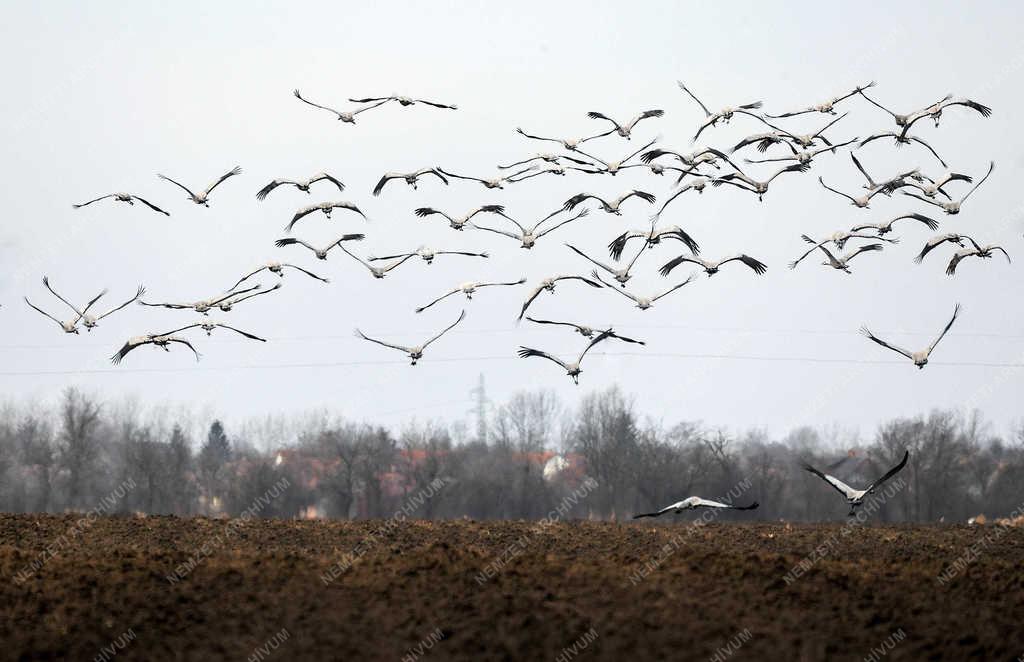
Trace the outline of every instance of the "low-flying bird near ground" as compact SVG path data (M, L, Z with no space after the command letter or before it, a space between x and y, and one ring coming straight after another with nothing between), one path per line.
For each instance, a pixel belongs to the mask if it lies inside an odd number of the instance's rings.
M911 213L898 216L889 221L881 223L862 223L850 228L854 232L871 229L877 232L879 238L892 231L894 222L905 219L914 220L923 223L931 230L937 230L939 225L937 221L918 213Z
M638 514L633 516L634 519L649 517L658 517L666 513L680 514L687 510L692 510L702 508L744 510L753 510L759 508L759 503L755 501L749 505L745 506L739 506L701 498L702 497L692 496L688 498L673 504L655 512Z
M627 231L618 236L608 244L609 255L618 262L628 242L633 239L644 239L648 248L659 244L664 239L673 239L681 242L695 255L699 254L699 245L691 236L678 226L671 226L647 231Z
M651 204L655 202L656 198L653 194L638 190L632 190L610 201L607 201L596 195L588 193L580 193L568 199L563 206L563 210L570 211L588 199L593 199L598 202L603 210L608 213L616 215L621 215L621 204L631 197L636 197Z
M231 170L224 174L207 188L199 193L195 193L184 185L162 174L158 173L158 177L171 183L184 190L188 195L190 200L196 204L209 207L208 201L208 197L217 186L227 179L242 172L241 166L236 166Z
M415 171L406 173L388 172L384 174L375 186L372 192L374 196L379 196L386 184L392 180L404 180L406 184L416 190L418 186L418 179L426 175L432 175L438 178L446 185L448 185L448 179L436 168L422 168Z
M589 350L600 342L610 338L614 338L626 342L644 345L644 342L614 334L610 328L601 332L590 341L574 362L567 362L553 355L543 351L523 346L519 349L518 354L520 358L539 357L545 358L559 365L566 370L566 374L578 385L579 376L582 372L581 365L583 359Z
M651 308L656 301L672 293L697 279L694 274L688 275L686 279L680 283L657 295L648 297L635 295L624 289L624 287L617 288L606 282L602 279L595 269L590 275L603 286L608 289L615 291L630 299L635 303L637 308L643 311Z
M349 98L349 101L353 103L364 103L385 102L394 101L404 107L408 107L418 104L422 104L438 108L445 109L457 110L457 106L404 96L396 95L382 97L372 97L359 99Z
M976 257L984 259L991 258L994 252L998 251L1003 253L1009 264L1011 260L1007 252L1003 247L996 245L989 245L979 246L975 243L975 247L962 249L955 252L945 272L949 276L955 275L957 267L962 260L971 257Z
M527 281L525 277L516 281L510 282L474 282L474 281L463 283L427 304L416 308L414 312L419 313L450 296L461 293L465 295L467 300L472 300L473 295L479 288L495 286L512 286L524 284Z
M767 180L761 181L756 180L739 171L713 178L711 184L717 187L725 183L753 193L757 195L759 201L763 201L763 195L767 193L770 183L779 176L788 172L806 172L810 167L809 163L804 162L782 167L771 175Z
M269 294L278 290L282 287L281 283L276 283L273 287L266 289L255 288L259 291L254 291L245 295L243 291L235 292L231 298L220 302L215 306L222 312L230 312L235 305L258 296Z
M990 166L984 177L980 180L958 200L942 201L938 201L913 193L900 191L906 195L918 199L940 208L948 215L955 215L959 213L962 205L966 200L991 174L994 169L994 162L990 162Z
M340 243L348 241L360 241L364 239L366 235L359 233L353 233L351 234L345 234L324 248L318 248L300 239L291 237L279 239L275 242L275 246L279 248L291 245L300 245L310 250L318 260L326 260L330 250L338 246Z
M420 257L428 264L432 264L436 256L441 255L456 255L485 258L489 258L489 253L485 252L452 251L442 250L436 250L424 247L420 247L416 251L409 253L405 253L367 258L371 261L392 260L405 257Z
M270 192L283 185L289 185L294 187L301 191L311 194L311 186L315 183L321 181L327 181L335 185L339 191L344 191L344 184L339 180L325 172L320 172L305 180L274 179L256 194L257 200L264 200Z
M824 183L823 178L819 175L818 180L822 187L851 201L851 204L858 208L869 208L870 200L876 195L884 192L883 186L868 192L861 196L857 197L849 195L831 187Z
M939 335L926 349L914 352L902 348L891 344L877 337L865 325L861 329L861 333L874 342L884 347L900 354L911 360L919 369L923 369L929 362L930 355L949 330L957 318L961 309L960 305L956 304L952 317Z
M284 277L284 270L288 268L296 270L310 277L325 283L330 283L329 279L321 277L301 267L288 263L283 263L275 261L270 261L239 279L230 289L234 290L245 281L265 271L272 273L282 278Z
M707 128L715 125L720 121L724 123L728 123L736 113L745 114L760 120L763 119L757 114L748 111L759 109L763 105L761 101L754 102L740 105L736 107L726 107L716 112L712 113L705 104L698 99L681 81L677 81L678 86L697 103L705 113L706 117L699 127L691 142L695 142L703 131Z
M544 291L551 293L555 293L556 284L561 281L572 280L578 280L583 282L592 287L599 289L603 287L601 283L590 280L585 277L577 275L560 275L542 279L534 290L532 290L522 305L517 321L522 320L526 311L533 301Z
M602 133L587 137L579 138L560 139L543 137L529 134L520 128L516 128L516 132L525 137L536 140L550 142L554 142L559 144L568 151L576 151L579 145L592 140L609 135L615 131L614 128Z
M231 291L211 298L190 303L150 303L140 300L138 304L149 307L161 307L170 309L183 310L191 309L200 314L208 315L209 311L217 307L222 303L236 296L259 290L262 286L258 285L242 290Z
M303 102L314 107L325 110L336 115L337 120L347 123L355 124L356 116L361 113L380 106L387 103L387 99L350 111L340 111L309 101L302 96L298 88L293 91L294 96Z
M200 354L188 340L175 336L169 334L149 334L130 338L122 347L120 350L111 357L111 362L116 365L119 365L128 353L139 347L149 344L163 349L169 353L171 344L181 344L193 351L197 361L200 361Z
M457 320L449 326L425 342L418 346L406 347L385 342L365 335L358 328L354 331L358 337L380 345L401 351L407 354L411 360L411 365L416 365L418 360L422 358L424 352L428 346L440 338L457 325L465 318L465 310L463 310Z
M298 209L290 221L285 227L285 232L290 232L298 221L310 214L317 211L321 211L329 220L334 209L344 209L354 212L358 214L368 221L367 216L354 203L345 201L332 201L327 202L323 202Z
M130 205L134 205L134 201L137 200L156 212L169 216L170 214L144 199L140 197L129 193L119 192L106 195L78 204L73 204L72 207L76 209L81 208L104 199L113 198L117 201L126 203Z
M875 490L904 468L909 458L909 452L906 451L900 462L881 477L871 483L862 490L855 489L833 476L817 470L809 464L804 463L803 468L807 471L817 476L829 484L838 492L843 495L850 507L849 517L856 515L856 509L862 505L868 495L874 494Z
M531 228L527 229L516 220L503 213L499 214L510 221L519 229L518 233L488 227L476 224L470 224L473 228L487 231L509 237L521 242L521 248L531 249L540 238L569 223L589 215L589 210L584 208L574 216L565 219L550 227L538 232L539 227L544 223L563 210L559 209L534 224Z
M881 251L883 248L882 244L876 243L861 246L841 256L837 257L824 245L818 245L814 248L823 252L826 257L826 261L821 263L824 266L830 266L835 269L843 271L848 274L852 273L849 267L849 263L853 258L862 253L868 252ZM788 266L793 269L813 250L805 254ZM812 244L815 241L811 239Z
M974 239L967 235L958 233L945 233L947 234L938 235L928 240L919 254L914 259L914 263L921 263L928 253L945 243L953 243L962 248L965 247L964 242L965 240L970 242L975 250L980 250L980 246Z
M492 205L480 206L461 217L457 218L453 217L442 211L428 207L421 207L414 210L415 215L422 218L432 215L439 215L448 220L449 226L453 229L462 231L468 223L470 228L475 227L468 222L479 213L487 213L504 214L505 209L503 205Z
M413 255L407 255L380 267L373 265L349 251L343 245L337 244L341 250L367 268L375 279L382 279L391 271L413 257Z
M940 163L944 167L948 167L947 163L941 158L931 145L920 137L908 135L904 137L897 133L893 132L880 132L871 135L859 142L857 147L861 148L873 141L884 138L893 138L897 147L903 144L908 144L915 142L926 147Z
M613 276L623 289L632 276L630 272L635 263L646 247L645 243L630 262L623 268L616 268L593 258L571 244L566 243L566 246L579 255L601 269Z
M587 116L592 119L601 119L612 123L615 131L619 136L627 139L631 139L631 131L639 121L654 117L662 117L665 111L658 109L653 109L640 112L628 122L622 123L610 117L599 112L593 111L588 112Z
M50 286L48 278L44 277L43 281L47 289L76 313L80 318L81 323L89 332L98 326L99 321L121 310L140 299L145 294L145 287L139 286L135 296L105 313L95 316L89 314L88 309L92 307L100 298L106 294L106 289L88 304L85 310L80 310L61 296Z
M684 263L691 263L701 267L709 277L715 275L723 265L735 261L739 262L747 266L757 275L763 275L768 267L760 261L745 254L738 254L715 261L707 260L694 255L683 254L674 258L661 267L659 273L663 276L668 276L674 268Z
M819 113L835 115L834 106L839 103L856 95L863 91L876 85L876 81L872 81L865 85L856 87L850 92L843 95L837 96L817 105L809 106L802 110L788 112L777 115L765 113L765 116L771 118L785 118L797 116L810 113Z

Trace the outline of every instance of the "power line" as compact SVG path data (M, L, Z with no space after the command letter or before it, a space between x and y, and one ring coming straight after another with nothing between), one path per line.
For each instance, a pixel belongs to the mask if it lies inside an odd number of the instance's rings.
M378 360L374 361L345 361L339 362L220 366L210 367L205 366L166 368L116 368L73 370L33 371L0 371L1 377L90 375L105 374L173 373L251 370L306 369L398 365L408 365L408 360ZM667 358L701 360L727 360L777 362L797 362L819 364L873 365L884 366L909 366L906 361L787 356L769 356L725 354L623 352L619 353L595 352L590 356L645 358ZM959 362L937 362L928 364L937 367L1024 368L1024 363L963 361ZM425 360L430 363L445 363L520 360L514 353L509 355L433 358Z
M859 331L838 329L748 329L737 327L700 327L685 325L657 325L609 324L610 327L643 330L678 330L713 333L731 333L739 335L779 335L790 334L813 335L841 335L854 336L861 335ZM83 343L73 341L67 344L22 344L0 345L0 350L85 349L110 348L112 343ZM271 336L266 339L272 342L301 342L317 340L350 340L354 337L350 333L341 335L317 335ZM978 332L950 332L947 337L988 338L1007 340L1024 340L1024 334L1009 334ZM453 330L452 335L487 335L516 333L521 329L504 328L469 330ZM879 330L879 334L929 337L934 336L934 331L924 332L911 332L899 330ZM204 342L212 344L229 344L238 345L248 343L246 339L226 338L212 338ZM380 337L398 337L420 333L429 333L433 331L425 329L421 331L413 330L379 333Z

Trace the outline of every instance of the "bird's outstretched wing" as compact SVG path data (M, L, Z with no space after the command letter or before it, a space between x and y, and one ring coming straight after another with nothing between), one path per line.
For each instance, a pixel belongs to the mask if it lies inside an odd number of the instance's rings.
M872 333L868 327L864 326L861 329L861 333L874 342L886 348L896 352L904 356L909 359L913 359L913 356L911 352L901 347L891 344L886 341L879 338Z
M241 278L229 289L233 290L250 278L269 268L265 265L245 275Z
M311 205L297 210L293 217L285 227L285 232L290 232L296 223L304 217L313 212L322 209L321 205Z
M233 176L240 174L242 171L241 167L236 165L235 167L223 175L214 182L205 190L204 194L208 195L225 180Z
M520 358L537 357L545 358L561 366L562 368L567 369L567 364L562 360L555 356L544 351L522 346L521 346L517 353Z
M954 308L953 315L938 337L929 345L928 349L929 353L934 349L947 333L956 320L960 312L961 308L960 304L958 302Z
M866 489L866 491L870 491L884 483L897 473L902 470L907 463L909 458L909 451L905 450L905 454L899 463L888 471L881 477L870 484Z
M194 198L196 196L192 191L182 184L162 174L158 173L158 177L175 185L184 190L190 197Z
M682 81L677 81L677 85L699 105L705 113L706 116L711 116L712 114L706 106L688 89Z
M77 204L73 204L72 207L76 209L89 205L95 202L109 198L114 197L114 194L109 194L90 200L86 202Z
M698 497L694 506L697 507L702 507L722 509L749 510L753 510L759 508L759 503L755 501L749 505L745 506L739 506L702 498Z
M53 316L31 303L27 298L28 297L23 297L24 301L32 308L41 314L50 319L56 323L63 328L63 323L59 320Z
M461 291L457 288L452 290L433 300L425 305L415 308L415 312L419 313L431 307L437 303Z
M609 266L601 262L590 257L574 246L567 243L565 245L579 255L586 259L593 264L610 273L614 274L616 270Z
M821 472L810 465L805 463L803 467L805 470L817 476L833 487L837 491L845 497L849 499L854 497L857 493L857 491L842 481L835 477Z
M301 94L299 89L295 89L293 92L294 96L303 102L314 107L325 110L334 114L340 117L341 113L335 109L314 103L304 98Z
M279 186L285 184L294 184L294 181L283 179L274 179L269 183L257 192L256 197L259 200L264 200L270 192Z
M216 327L227 329L245 337L249 339L258 341L262 342L266 342L266 339L244 331L229 325L222 323L214 323Z
M117 312L140 299L145 293L145 286L140 285L135 296L122 304L107 312L96 317L97 321L101 320L116 312Z
M166 216L170 216L169 212L163 210L145 199L133 194L131 194L132 199L137 200L156 212L162 213Z
M440 338L457 325L464 319L466 314L463 309L456 321L431 338L422 345L424 349L432 343Z
M690 274L685 280L662 293L656 296L651 299L652 302L656 301L679 289L695 280L696 276L694 274Z
M681 255L674 258L661 267L659 273L663 276L668 276L671 271L676 267L685 262L690 262L698 265L703 268L703 264L700 260L693 256Z
M314 273L296 265L290 264L283 264L282 267L288 267L296 270L303 273L308 276L315 279L325 283L330 283L329 279L319 276Z
M389 343L367 336L357 328L355 332L357 336L363 339L383 346L401 351L406 353L410 352L410 348Z
M973 186L961 199L961 204L982 184L992 173L994 169L994 161L992 161L989 168L984 177Z
M762 275L766 272L767 268L765 264L758 260L745 254L741 254L724 259L719 262L719 266L731 261L740 261L754 271L758 275Z
M340 180L325 172L320 172L310 178L309 183L312 184L319 181L328 181L335 185L339 192L344 191L345 186Z
M632 519L638 519L648 517L655 518L660 516L668 512L675 510L678 504L674 504L661 509L661 510L649 513L643 513L634 515Z

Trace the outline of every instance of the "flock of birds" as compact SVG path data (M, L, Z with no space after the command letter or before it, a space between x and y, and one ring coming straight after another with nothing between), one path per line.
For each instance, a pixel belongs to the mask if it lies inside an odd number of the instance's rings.
M545 152L496 166L497 177L476 177L437 167L383 174L371 192L375 197L401 181L415 189L424 181L447 186L454 180L480 183L485 190L501 189L539 176L613 176L629 168L675 178L675 187L650 216L650 226L620 233L608 243L609 259L600 259L567 241L564 246L585 270L544 277L529 290L517 318L577 333L586 341L578 355L568 360L532 347L519 347L522 358L540 357L556 364L577 384L585 356L598 344L610 340L643 345L644 341L620 335L614 329L527 315L537 298L571 282L620 294L642 311L694 281L702 270L709 278L728 266L747 269L755 276L766 274L767 264L744 252L711 260L701 255L700 243L683 227L659 223L669 206L686 193L702 194L708 186L740 189L762 201L775 181L808 172L819 158L849 147L850 161L864 179L863 192L846 193L817 178L822 187L859 209L869 209L873 198L900 194L930 207L880 221L862 222L819 238L801 235L808 248L788 265L793 270L814 254L823 257L821 265L850 274L853 259L901 241L891 236L895 227L923 226L935 233L941 224L926 211L955 215L993 172L994 162L980 178L951 170L936 149L910 129L926 119L938 126L945 110L966 109L988 118L992 109L976 101L947 95L929 106L904 114L893 112L867 94L874 81L818 104L779 114L763 112L760 100L712 111L680 81L679 89L705 113L691 140L741 115L759 129L727 149L701 147L688 152L660 148L653 139L614 161L594 155L591 144L602 139L631 141L636 126L664 116L663 109L645 110L624 121L596 111L586 114L603 128L586 137L552 138L516 129L526 140L557 145L561 153ZM66 322L24 298L27 304L71 334L92 330L104 319L132 304L198 313L204 317L167 332L145 334L128 339L111 359L116 365L139 346L150 345L167 350L179 344L200 355L185 332L224 329L254 341L266 342L264 338L224 323L207 321L210 311L228 312L241 303L279 290L281 283L268 287L253 280L266 272L282 278L288 270L325 283L329 280L296 263L270 261L241 276L230 288L200 301L158 302L142 300L147 291L140 286L133 297L101 314L93 312L106 290L79 307L58 293L44 275L43 286L73 314ZM460 215L429 206L412 210L419 219L441 217L453 231L478 231L512 239L522 249L532 249L539 240L595 212L616 215L658 204L655 194L634 188L611 200L585 191L572 196L536 222L516 220L500 204L483 204ZM417 257L427 263L452 256L487 260L487 251L437 250L424 247L380 256L361 256L348 248L366 236L352 231L320 247L292 235L276 240L276 248L301 247L323 262L336 249L361 265L377 280ZM856 151L878 140L923 148L944 170L934 178L917 168L881 178L868 172ZM691 266L697 269L661 292L644 296L626 289L642 257L662 242L677 242L684 251L661 266L658 273L669 278L678 267ZM956 231L929 237L914 260L918 263L947 244L958 247L951 255L945 272L952 277L966 258L990 259L996 252L1011 260L1005 249ZM848 113L838 114L835 107L851 105L858 98L890 115L895 126L863 138L835 139L831 136ZM306 99L297 88L293 95L303 104L334 115L338 121L355 125L360 114L390 104L457 110L457 106L404 96L352 98L354 109L342 111ZM826 482L846 499L852 517L867 497L907 465L908 452L897 465L861 490L807 464L803 468ZM287 186L312 196L313 189L342 193L346 187L339 178L323 171L305 179L274 179L256 192L258 201ZM283 230L290 235L299 222L319 212L329 220L335 211L370 220L356 203L330 199L297 209ZM957 303L949 320L930 346L918 351L907 350L879 337L865 326L860 330L869 339L923 367L961 313ZM466 319L463 309L454 321L418 345L399 345L355 331L358 338L404 353L415 366L429 347ZM526 277L496 282L464 282L415 309L418 314L460 294L468 300L485 288L522 286ZM701 508L753 510L758 502L743 506L692 496L654 512L637 514L636 519ZM209 207L211 195L223 182L243 172L235 166L199 192L161 173L157 177L181 189L193 204ZM78 209L105 200L141 205L166 216L170 213L136 194L117 192L74 205ZM746 165L779 164L761 180L737 164L737 154L753 147L761 157L743 159ZM829 116L813 133L800 133L780 125L802 116ZM951 191L968 185L956 198Z
M540 176L613 176L629 168L675 178L675 188L658 207L655 194L634 188L611 200L585 191L570 197L536 222L513 218L501 204L485 204L461 214L424 206L412 211L420 220L441 217L454 232L470 231L510 238L522 249L532 249L539 240L596 212L619 216L646 207L652 210L649 227L622 232L608 243L609 258L599 258L566 241L567 256L586 269L546 277L530 288L517 319L571 330L587 340L578 355L567 360L537 348L520 347L519 357L540 357L558 365L578 384L583 360L596 345L611 340L644 345L644 341L622 336L612 329L528 315L539 296L571 283L616 292L643 311L694 281L702 270L709 278L724 268L746 268L754 277L766 274L767 264L745 252L712 259L701 255L701 246L688 229L659 223L670 205L686 193L701 194L709 187L737 189L763 200L773 185L809 171L817 160L847 147L853 166L864 176L864 192L856 195L831 187L819 176L820 185L860 209L869 209L873 198L897 193L953 216L992 173L994 163L980 179L952 170L930 143L909 131L920 122L930 119L937 128L946 110L968 110L987 118L992 110L978 102L949 95L921 109L905 114L893 113L868 95L874 81L816 105L778 114L764 113L759 101L713 111L680 81L679 89L705 113L692 141L741 116L758 130L726 150L706 146L691 151L663 149L652 140L614 160L598 157L592 147L600 142L632 145L634 131L665 116L662 109L645 110L624 121L597 111L586 115L599 129L581 138L554 138L515 129L525 140L561 147L559 153L540 153L497 166L497 177L477 177L439 167L383 174L371 192L377 197L401 181L414 189L423 183L447 186L454 181L477 182L486 190L501 189ZM144 301L145 289L139 286L134 297L100 315L93 312L106 290L79 306L59 294L44 276L43 285L73 314L66 322L25 298L27 304L71 334L94 329L104 319L134 303L202 314L202 319L165 332L143 334L127 340L111 359L116 365L137 348L148 345L168 350L178 344L200 356L186 332L228 330L254 341L265 342L264 338L223 323L205 321L211 311L229 312L237 305L277 291L281 284L266 287L255 280L265 272L282 278L288 270L325 283L329 280L298 264L272 260L241 276L229 289L193 302ZM852 260L900 241L892 236L895 224L939 230L939 221L920 211L910 211L882 222L864 222L823 237L801 236L808 249L788 266L796 268L812 255L821 255L826 266L850 274ZM362 256L352 247L366 236L352 231L322 246L289 235L275 241L276 248L301 247L323 262L337 249L379 279L418 257L428 264L439 258L488 259L488 251L418 249L378 256ZM855 150L879 140L923 147L945 171L933 177L916 168L883 178L869 172ZM683 251L660 267L660 275L671 278L682 267L696 268L660 292L642 295L626 288L645 255L662 242L678 242ZM315 110L333 114L340 123L355 124L362 114L392 104L405 108L420 105L455 112L457 106L404 96L352 98L353 109L341 111L312 101L295 89L294 97ZM957 246L946 269L951 277L966 258L990 258L998 251L1010 260L1005 248L959 233L945 233L928 239L915 260L919 262L948 243ZM837 106L849 107L858 99L888 113L895 126L863 138L835 139L847 112L837 114ZM325 171L304 179L275 178L256 192L258 201L289 187L312 196L314 190L340 194L347 188L340 179ZM369 220L361 208L351 201L328 200L297 209L283 230L290 235L301 221L337 213ZM486 288L524 286L525 277L497 282L465 282L416 308L417 314L462 294L469 300ZM355 330L359 338L406 354L414 366L428 348L466 318L464 309L450 325L418 345L393 344ZM158 178L180 189L193 204L208 207L216 189L243 172L236 166L199 191L161 173ZM906 357L921 369L959 315L959 305L941 334L926 350L908 351L861 329L873 341ZM108 199L134 206L136 202L159 214L170 213L136 194L110 193L73 206L79 209ZM828 118L809 134L782 125L807 116ZM747 171L754 164L779 164L765 179ZM761 155L738 164L738 154L751 148ZM954 199L954 187L969 186L960 196Z

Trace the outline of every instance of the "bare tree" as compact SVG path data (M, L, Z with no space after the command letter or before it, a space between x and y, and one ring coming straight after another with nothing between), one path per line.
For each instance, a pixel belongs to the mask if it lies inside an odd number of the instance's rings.
M72 508L80 508L85 505L98 453L98 444L95 436L95 432L100 422L100 405L74 388L69 388L64 391L61 409L61 431L59 451L60 467L68 472L67 489L67 505Z

